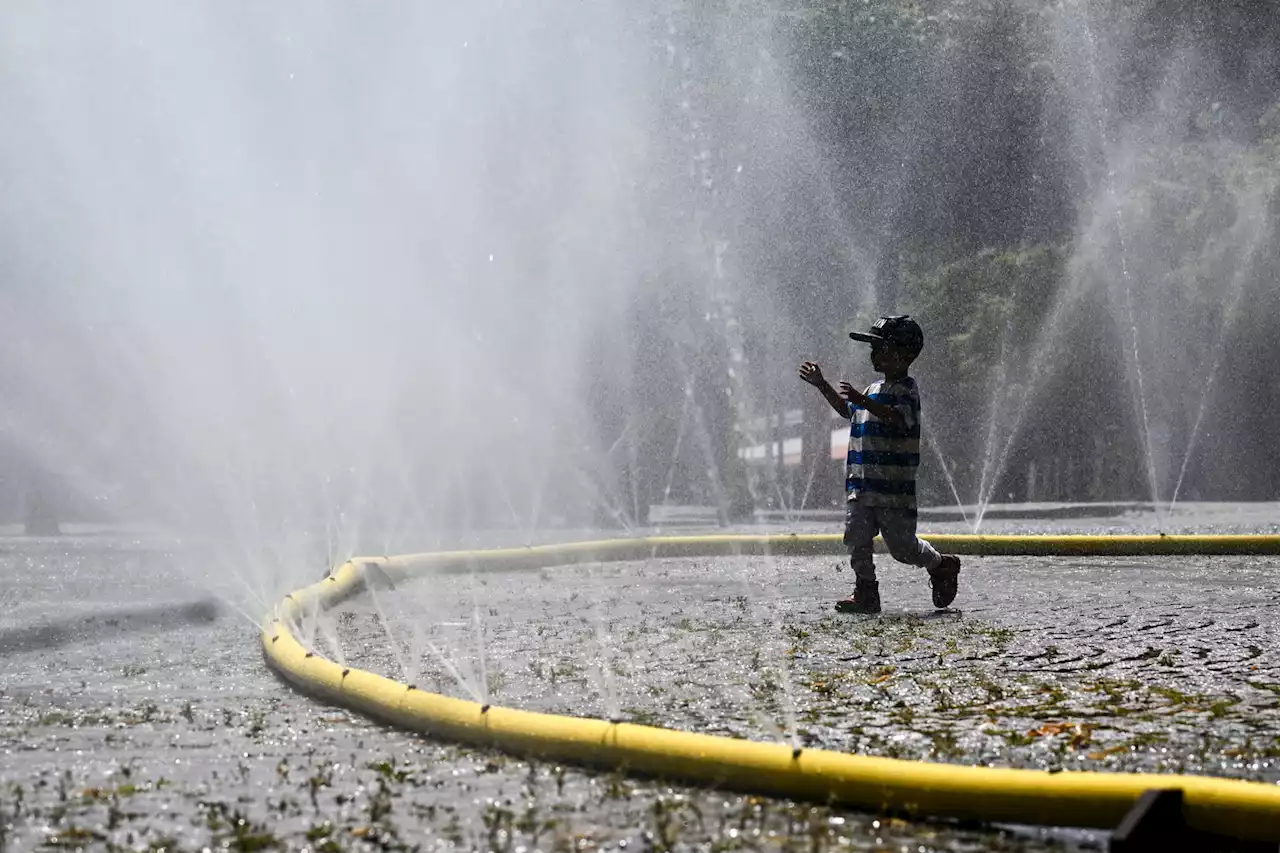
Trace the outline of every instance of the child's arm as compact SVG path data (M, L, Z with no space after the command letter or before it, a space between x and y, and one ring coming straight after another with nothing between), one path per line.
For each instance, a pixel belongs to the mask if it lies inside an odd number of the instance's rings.
M840 382L839 397L866 409L879 420L890 425L899 430L906 429L908 423L902 412L892 406L872 400L847 382Z
M818 389L827 401L838 414L847 419L851 417L850 409L848 401L842 398L826 380L817 364L806 360L799 368L799 375L802 380Z

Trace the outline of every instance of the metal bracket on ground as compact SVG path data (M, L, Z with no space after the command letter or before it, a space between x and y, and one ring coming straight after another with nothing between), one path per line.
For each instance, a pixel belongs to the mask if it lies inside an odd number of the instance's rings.
M1109 848L1109 853L1166 853L1171 850L1186 853L1221 853L1226 850L1235 853L1276 853L1280 848L1276 843L1240 841L1189 827L1183 813L1183 789L1169 789L1151 789L1144 792L1112 833Z

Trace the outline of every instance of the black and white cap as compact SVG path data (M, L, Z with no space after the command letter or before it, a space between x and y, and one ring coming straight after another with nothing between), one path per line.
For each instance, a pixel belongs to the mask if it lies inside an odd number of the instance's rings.
M855 340L874 343L879 342L891 343L900 347L909 353L912 357L917 356L923 347L924 339L922 330L918 323L908 315L883 316L875 322L868 333L850 332L849 337Z

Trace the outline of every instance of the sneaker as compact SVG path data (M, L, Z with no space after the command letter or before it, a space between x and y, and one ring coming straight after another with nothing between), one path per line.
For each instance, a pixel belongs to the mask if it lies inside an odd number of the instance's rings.
M835 608L838 612L860 614L878 614L881 610L881 605L877 581L864 581L858 580L856 584L853 596L836 602Z
M929 570L930 581L932 589L932 600L935 607L940 608L947 608L954 600L958 591L958 577L960 570L960 559L954 555L943 555L942 560L937 568Z

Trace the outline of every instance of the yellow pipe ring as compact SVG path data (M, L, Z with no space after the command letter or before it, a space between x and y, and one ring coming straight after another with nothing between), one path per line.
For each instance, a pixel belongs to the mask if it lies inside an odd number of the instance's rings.
M725 535L624 539L487 550L446 552L351 560L323 581L289 594L262 635L266 660L274 671L301 690L394 725L448 739L539 758L628 771L675 780L914 817L936 817L1055 826L1114 828L1144 791L1155 788L1181 788L1185 821L1194 828L1242 840L1280 842L1280 786L1202 776L987 768L851 755L636 725L492 707L422 691L366 671L343 667L304 648L288 629L309 612L327 609L363 590L367 572L393 582L432 571L505 570L586 562L735 554L815 555L844 553L839 535ZM1280 554L1280 536L1011 536L933 535L927 538L942 551L981 555L1155 555Z

